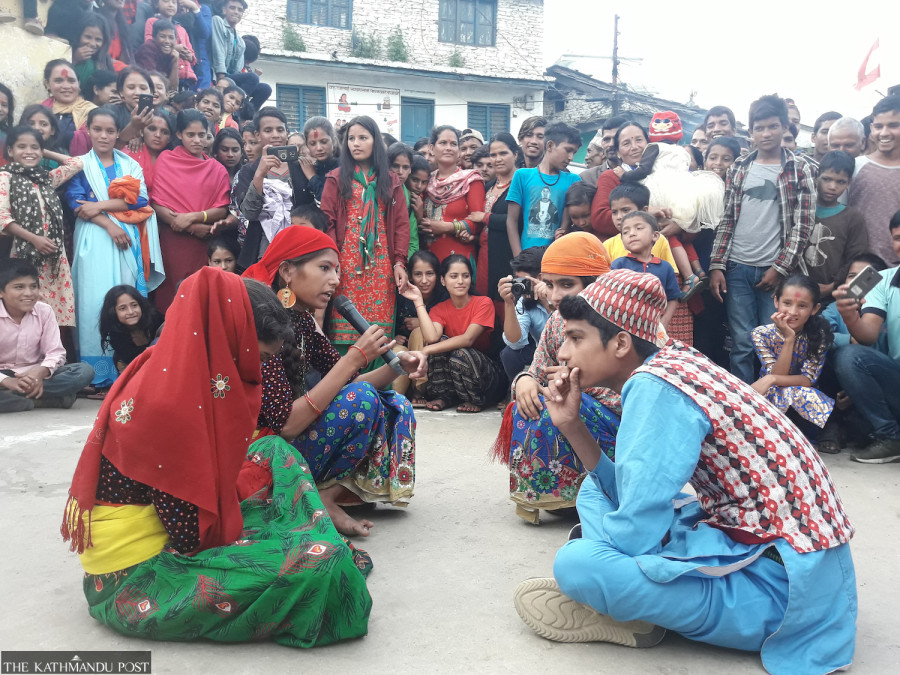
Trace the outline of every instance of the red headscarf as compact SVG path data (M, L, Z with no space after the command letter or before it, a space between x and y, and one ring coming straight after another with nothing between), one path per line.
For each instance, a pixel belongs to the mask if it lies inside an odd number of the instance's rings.
M310 227L300 226L291 226L278 233L273 239L267 248L261 260L244 271L243 277L257 280L270 286L274 281L281 263L287 260L291 260L307 254L326 249L330 249L339 252L335 241L323 232Z
M259 351L251 303L240 277L207 266L184 280L170 309L160 341L141 354L118 378L107 395L84 448L73 477L69 501L77 500L76 508L67 507L62 529L64 539L72 539L72 549L82 553L91 544L89 515L86 527L82 515L95 506L101 456L105 457L124 475L199 507L200 551L237 540L243 525L236 483L257 421L261 400Z

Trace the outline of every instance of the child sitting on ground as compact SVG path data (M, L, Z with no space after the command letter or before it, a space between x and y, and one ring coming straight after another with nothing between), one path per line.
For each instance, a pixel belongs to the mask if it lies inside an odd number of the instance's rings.
M627 269L656 276L661 282L666 295L667 306L660 320L664 328L668 326L670 320L674 314L683 295L676 278L674 267L668 262L660 259L651 252L656 242L660 237L658 220L652 215L644 210L630 212L622 219L620 236L628 253L614 260L611 265L611 269Z
M791 407L796 415L820 428L824 427L834 406L834 400L813 387L821 373L827 350L833 345L834 337L828 321L819 315L820 287L805 275L795 273L778 286L774 294L776 311L772 316L773 323L755 328L752 332L752 339L756 353L762 365L759 378L751 386L786 414ZM808 437L814 428L799 420L799 426Z
M161 318L149 301L140 294L135 287L127 285L118 285L109 290L104 299L100 316L101 344L105 352L112 348L115 367L120 373L149 346L154 339L161 322Z
M227 272L236 273L237 258L240 251L240 248L235 240L231 238L223 236L216 236L210 242L207 249L208 257L208 266L217 267Z
M582 181L580 181L571 185L565 195L563 220L562 224L555 234L555 240L571 232L584 232L593 233L590 220L592 202L597 191L596 187Z
M59 328L52 308L39 300L40 296L38 271L34 266L22 259L11 258L3 261L0 267L0 412L21 412L36 408L71 408L76 399L76 393L89 384L94 376L93 368L86 363L66 364L66 352L61 341Z
M323 232L327 231L328 222L327 217L321 209L311 203L297 206L291 212L291 226L298 226L311 227Z

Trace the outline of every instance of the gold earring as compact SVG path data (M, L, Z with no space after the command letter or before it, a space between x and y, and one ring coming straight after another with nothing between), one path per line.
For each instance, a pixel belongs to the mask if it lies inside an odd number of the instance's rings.
M281 289L276 293L283 307L287 309L291 308L295 305L296 301L296 297L294 293L287 287Z

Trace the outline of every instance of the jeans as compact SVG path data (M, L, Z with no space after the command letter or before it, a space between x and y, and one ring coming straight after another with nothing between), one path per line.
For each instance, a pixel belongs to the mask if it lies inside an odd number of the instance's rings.
M871 425L875 439L889 439L900 440L900 362L869 346L851 344L842 346L834 352L834 363L839 383L852 400L857 411Z
M754 328L770 323L775 308L771 290L763 290L756 287L769 267L757 267L729 261L726 268L725 275L727 287L725 302L732 338L732 348L730 358L730 369L733 374L749 384L755 381L754 350L751 333Z
M94 370L89 364L83 363L64 364L55 371L51 377L44 380L42 397L38 400L38 407L69 407L71 403L64 401L62 397L70 397L91 383L94 376ZM30 410L35 407L35 399L26 398L23 394L12 392L4 388L0 392L0 413L9 412L20 412Z
M529 338L529 344L521 349L515 350L507 346L500 352L500 358L505 372L510 381L531 364L536 348L534 342Z

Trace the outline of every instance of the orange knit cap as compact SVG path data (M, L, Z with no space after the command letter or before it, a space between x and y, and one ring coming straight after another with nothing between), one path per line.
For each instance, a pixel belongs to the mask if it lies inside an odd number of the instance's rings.
M601 275L610 271L610 257L603 244L595 235L584 232L574 232L563 236L551 243L543 255L541 266L541 272L545 273L584 277Z

